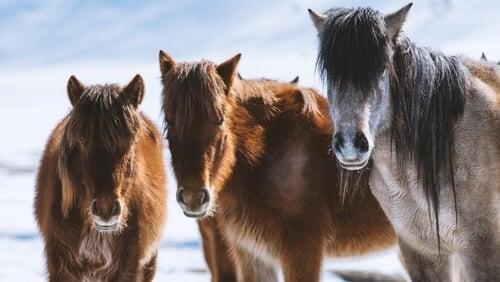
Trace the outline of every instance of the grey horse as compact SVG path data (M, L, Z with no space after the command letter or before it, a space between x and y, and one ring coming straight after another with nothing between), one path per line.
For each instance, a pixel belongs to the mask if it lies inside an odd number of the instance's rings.
M340 165L350 172L362 169L371 163L370 188L388 216L396 231L403 263L412 281L500 281L500 68L495 64L458 56L447 56L437 51L417 46L402 33L401 29L411 7L410 3L394 13L384 14L371 8L344 9L336 7L323 13L309 12L317 31L320 42L317 67L326 85L331 115L335 125L332 147Z

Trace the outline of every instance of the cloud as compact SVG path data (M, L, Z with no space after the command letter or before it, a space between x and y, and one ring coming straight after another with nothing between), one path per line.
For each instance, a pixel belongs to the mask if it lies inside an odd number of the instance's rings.
M2 39L0 50L0 59L3 64L25 65L40 64L49 65L81 60L142 60L159 48L164 48L179 56L188 58L194 55L215 55L225 52L231 53L243 49L247 50L284 47L299 40L312 42L310 46L314 45L313 32L306 11L310 4L306 1L266 1L262 0L230 1L187 1L176 0L172 1L144 1L140 2L128 1L29 1L16 4L0 3L3 11L0 15L0 32ZM328 8L329 1L317 1L313 6L324 9Z
M290 65L284 60L291 60L297 63L299 57L308 62L304 67L309 72L313 71L314 61L317 45L315 33L306 11L310 7L322 12L331 7L333 1L277 0L212 1L208 0L190 1L175 0L165 1L71 1L53 0L49 1L0 1L0 68L27 68L80 63L89 63L101 68L114 63L155 63L158 49L164 49L180 60L192 60L204 57L218 61L242 51L244 60L252 60L251 65L264 64L261 68L249 68L242 64L246 72L254 72L256 76L280 74L279 66ZM462 0L446 1L428 0L415 3L405 27L406 33L417 42L454 53L463 52L474 57L484 50L494 58L500 54L493 54L497 39L489 34L499 34L500 22L495 20L495 13L500 7L500 3L483 0L473 2ZM355 1L337 0L334 4L341 6L372 6L384 11L393 11L408 1Z

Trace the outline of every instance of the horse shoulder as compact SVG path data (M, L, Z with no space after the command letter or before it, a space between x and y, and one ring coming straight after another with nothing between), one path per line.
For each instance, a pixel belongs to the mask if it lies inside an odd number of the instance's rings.
M56 190L61 187L59 178L57 172L57 167L60 150L60 145L66 122L64 118L53 130L46 144L39 166L37 176L35 202L35 213L38 223L42 230L45 230L51 207L53 204L56 195L58 194Z
M163 146L161 134L153 122L145 116L141 114L143 122L137 140L136 148L137 160L134 184L135 190L130 196L135 205L139 205L137 217L137 221L141 223L138 230L140 239L138 243L141 254L141 259L140 264L144 265L148 263L156 253L156 246L161 237L162 227L166 217L166 195L167 191L166 186L166 178L163 159Z
M490 148L495 148L498 155L500 152L500 89L496 89L479 78L474 77L471 81L472 90L469 96L463 118L462 125L467 132L472 132L481 131L480 136L484 136L486 134L487 139L491 140ZM478 127L476 126L480 123L482 126Z
M161 182L158 182L158 185L163 186L162 183L164 179L163 148L163 144L162 137L159 131L154 123L145 116L141 114L142 120L142 125L138 134L138 138L136 138L136 153L139 154L139 161L145 162L138 168L143 170L148 173L153 173L160 177Z

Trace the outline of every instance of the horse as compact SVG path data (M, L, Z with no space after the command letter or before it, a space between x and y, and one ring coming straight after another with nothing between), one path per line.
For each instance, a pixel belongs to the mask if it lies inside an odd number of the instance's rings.
M236 272L234 264L229 256L229 248L223 237L215 217L210 217L202 220L198 220L198 226L202 241L203 252L206 264L211 275L211 282L226 282L237 281Z
M186 216L202 220L214 218L224 241L228 246L230 259L234 262L238 281L277 281L277 268L282 267L285 281L318 281L324 255L353 255L390 247L395 243L393 229L376 200L370 193L359 193L343 200L340 193L340 175L335 159L329 152L330 137L333 129L328 114L328 103L316 90L270 80L238 80L236 73L240 53L218 65L207 60L191 63L177 63L166 53L160 50L159 59L163 89L163 108L166 136L171 154L172 167L178 184L176 199ZM359 175L360 191L367 183L367 173Z
M317 67L326 85L331 116L336 126L331 138L331 146L341 166L347 170L355 171L364 168L371 159L370 187L395 228L403 263L413 281L447 281L458 278L468 281L498 281L500 276L500 71L497 65L459 56L448 56L432 49L419 47L400 31L412 4L408 4L394 13L385 14L372 8L333 8L324 13L309 12L319 36L319 49Z
M201 235L204 255L207 265L211 274L211 280L215 282L218 281L236 281L236 271L234 265L229 257L228 245L225 243L217 224L215 217L211 217L198 221L199 229ZM288 82L292 85L297 86L299 81L299 76L297 76L292 80ZM237 78L240 80L245 80L238 71ZM261 81L270 81L273 79L265 78L260 78Z
M136 75L130 83L124 87L113 84L85 86L76 77L71 76L67 85L67 93L73 109L58 124L49 137L38 171L35 202L35 216L45 244L46 265L50 281L152 281L156 269L157 249L161 236L166 214L166 191L163 161L163 138L153 123L136 109L144 98L144 82L140 75Z

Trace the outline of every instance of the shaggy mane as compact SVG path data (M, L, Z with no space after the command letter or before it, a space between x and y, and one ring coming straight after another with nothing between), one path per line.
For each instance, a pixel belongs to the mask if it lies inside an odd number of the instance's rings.
M387 36L383 15L379 12L370 8L332 9L327 12L328 18L323 32L319 35L320 43L317 66L322 77L330 89L342 95L342 91L349 87L354 87L360 95L374 95L387 68L389 74L392 109L391 139L398 163L398 175L402 183L407 183L406 174L409 165L416 165L418 179L424 190L428 202L429 214L433 214L439 243L439 215L440 200L439 196L443 181L451 182L456 210L456 199L454 175L454 156L455 152L454 125L462 115L467 96L469 74L461 59L455 56L446 56L441 53L425 48L418 47L402 34L398 36L391 42Z
M225 87L221 77L217 73L215 64L205 60L195 63L178 63L163 79L164 86L163 95L164 99L163 103L164 121L167 125L170 124L169 117L175 117L175 124L172 124L181 135L186 134L197 117L196 115L211 119L215 121L221 118L224 112L221 97L216 94L224 93ZM173 105L169 107L166 105Z
M64 135L65 139L71 147L79 143L85 146L89 146L111 154L120 155L127 151L133 141L133 136L137 132L139 125L139 116L132 107L124 104L120 98L121 89L118 85L113 84L109 85L99 85L91 86L86 89L69 115L67 125L66 131Z

